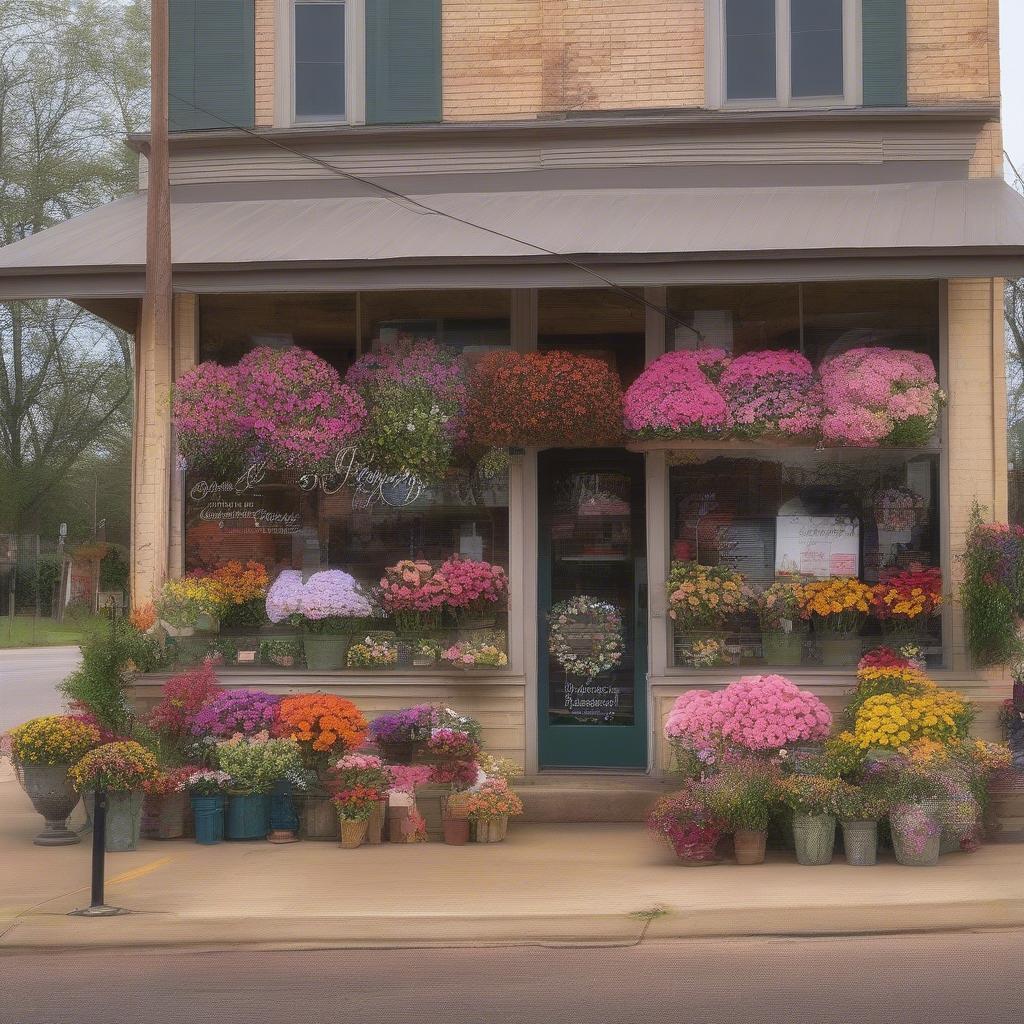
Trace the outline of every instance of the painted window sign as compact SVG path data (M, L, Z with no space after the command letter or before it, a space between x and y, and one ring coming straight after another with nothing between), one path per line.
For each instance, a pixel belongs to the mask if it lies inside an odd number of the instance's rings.
M779 516L776 520L776 560L775 569L777 575L798 574L820 578L843 577L857 577L860 570L860 528L858 520L833 516Z

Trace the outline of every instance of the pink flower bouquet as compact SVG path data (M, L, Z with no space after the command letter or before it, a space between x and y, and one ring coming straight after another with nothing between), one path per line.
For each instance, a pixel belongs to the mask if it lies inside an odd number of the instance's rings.
M492 612L508 595L508 580L504 568L484 561L476 561L453 555L442 564L439 571L447 582L447 595L446 606L460 618L480 617Z
M827 444L857 447L917 447L927 444L935 429L940 407L945 397L938 385L934 364L926 354L877 347L853 349L825 362L820 370L825 413L822 423L823 438Z
M188 465L227 471L254 457L255 438L251 425L247 419L238 386L237 369L208 361L200 364L180 377L174 387L172 413L177 432L179 452Z
M630 434L642 438L719 437L731 427L732 419L726 400L712 380L723 373L727 359L726 354L718 349L694 352L682 351L667 353L648 366L627 391L624 404L625 427Z
M811 693L801 690L789 680L779 675L745 677L720 691L691 691L678 698L666 721L665 736L693 750L711 750L721 742L749 751L764 752L781 749L790 744L819 741L828 737L833 718L826 705Z
M760 351L746 354L732 361L722 375L719 386L728 405L734 432L741 437L770 437L812 439L819 433L822 413L820 393L811 364L801 354L790 351Z
M448 583L445 576L424 560L403 560L387 568L380 582L380 602L385 611L393 617L399 632L412 633L439 625L442 611L448 602Z

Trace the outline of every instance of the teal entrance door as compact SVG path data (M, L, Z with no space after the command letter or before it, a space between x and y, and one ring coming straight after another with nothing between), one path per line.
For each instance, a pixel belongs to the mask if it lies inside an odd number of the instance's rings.
M541 767L645 769L647 765L647 620L644 458L621 450L552 451L539 454L539 751ZM592 673L574 660L590 654L597 634L571 617L559 627L561 656L551 653L549 616L552 608L581 597L614 607L621 622L619 656Z

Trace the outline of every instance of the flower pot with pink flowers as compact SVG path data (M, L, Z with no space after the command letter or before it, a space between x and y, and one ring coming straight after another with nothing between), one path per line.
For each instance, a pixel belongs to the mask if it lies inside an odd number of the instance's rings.
M647 825L652 834L666 842L671 848L681 864L689 866L704 866L719 863L718 846L727 825L720 812L710 803L700 781L690 780L681 791L660 798L649 815Z
M507 780L500 778L489 779L477 790L471 794L467 802L467 814L471 822L474 839L479 843L490 843L501 842L506 838L509 818L521 815L524 809L521 799L509 786Z
M482 560L472 560L454 554L442 564L439 571L447 582L446 609L460 630L459 640L474 640L476 631L494 629L498 613L508 598L508 580L504 568Z

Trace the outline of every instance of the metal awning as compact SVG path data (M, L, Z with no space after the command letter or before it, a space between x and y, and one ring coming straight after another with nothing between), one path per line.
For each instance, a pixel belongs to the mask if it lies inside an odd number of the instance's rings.
M182 291L213 292L473 287L587 286L598 282L559 258L566 255L624 286L815 280L1024 276L1024 199L1001 181L986 179L902 184L786 187L656 188L523 191L436 192L416 197L441 212L428 214L406 202L376 195L344 194L346 183L193 186L175 189L172 210L175 288ZM145 194L136 195L86 213L0 250L0 299L61 296L134 298L142 294L145 244ZM444 213L534 243L555 255L449 218Z

